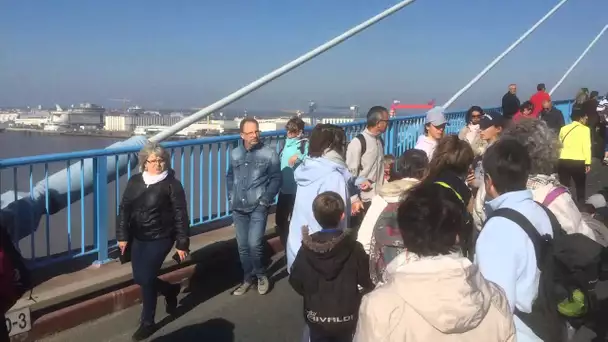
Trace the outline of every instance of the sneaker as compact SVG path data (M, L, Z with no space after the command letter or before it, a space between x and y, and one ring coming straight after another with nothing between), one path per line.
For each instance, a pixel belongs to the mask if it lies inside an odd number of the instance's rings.
M173 284L170 291L165 297L165 305L166 313L170 315L173 315L176 311L178 304L178 296L180 292L181 288L180 284Z
M602 162L603 165L607 166L608 164L608 157L605 157Z
M252 285L251 282L247 281L239 285L232 293L232 295L236 296L240 296L243 295L248 292L248 291Z
M258 278L258 292L260 295L264 295L268 293L269 289L269 281L268 277L264 276L262 276Z
M141 341L146 339L154 334L155 330L155 325L153 324L141 324L134 334L132 336L132 340L135 341Z

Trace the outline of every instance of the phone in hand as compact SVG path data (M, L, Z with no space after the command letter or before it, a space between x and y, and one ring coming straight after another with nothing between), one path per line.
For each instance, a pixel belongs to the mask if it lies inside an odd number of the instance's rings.
M172 258L177 264L181 264L181 262L182 262L180 257L178 253L176 252L175 252L172 257Z

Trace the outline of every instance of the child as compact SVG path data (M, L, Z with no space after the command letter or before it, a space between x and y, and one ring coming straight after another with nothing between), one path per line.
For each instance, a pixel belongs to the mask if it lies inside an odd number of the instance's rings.
M322 230L309 236L307 226L302 226L302 245L296 257L291 270L289 281L295 291L304 297L304 316L310 331L310 342L351 342L355 331L362 294L359 291L359 284L366 291L371 291L374 287L369 274L369 259L361 244L353 239L349 229L344 230L336 229L344 218L345 204L339 194L329 191L317 195L312 204L314 217L322 228Z
M399 180L394 171L394 166L396 158L392 155L389 154L384 156L384 181L387 182L391 182L395 180Z

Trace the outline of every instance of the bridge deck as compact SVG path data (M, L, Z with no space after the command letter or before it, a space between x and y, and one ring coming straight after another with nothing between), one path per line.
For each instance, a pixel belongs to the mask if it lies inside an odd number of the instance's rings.
M150 340L159 341L300 341L304 324L301 312L301 298L292 290L287 281L284 263L280 259L281 255L276 255L270 270L276 283L274 289L267 296L260 296L254 290L242 297L233 297L229 293L238 282L241 276L238 260L233 260L227 264L200 265L181 299L181 312L173 319L168 319L164 313L164 301L159 297L158 313L157 318L162 326ZM141 308L140 304L124 310L60 333L39 341L53 342L86 341L96 342L115 341L130 341L130 336L135 330ZM587 197L608 184L608 167L603 167L598 159L594 159L592 170L588 176L587 187Z

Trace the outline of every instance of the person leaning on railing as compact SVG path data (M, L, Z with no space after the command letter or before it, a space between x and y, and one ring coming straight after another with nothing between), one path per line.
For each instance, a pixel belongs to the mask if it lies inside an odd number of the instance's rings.
M180 291L180 285L166 282L156 277L166 257L175 243L176 255L180 262L185 260L189 249L189 238L188 234L189 224L185 193L181 183L175 178L174 173L168 166L169 153L156 143L150 143L143 147L138 156L141 173L132 176L128 182L121 202L116 234L123 261L130 259L132 264L134 282L141 286L143 308L139 327L133 336L133 340L142 340L153 334L155 330L154 320L158 291L165 296L167 313L173 314L177 306L177 297Z

